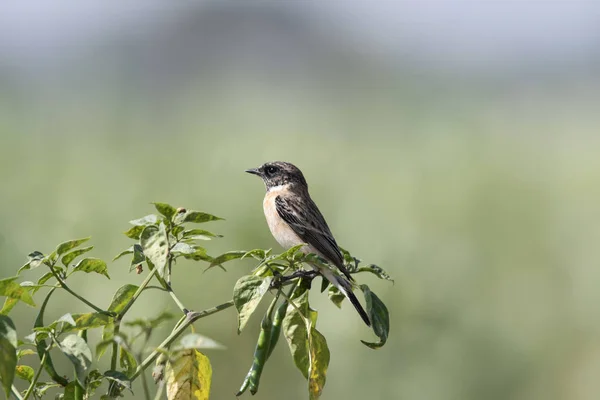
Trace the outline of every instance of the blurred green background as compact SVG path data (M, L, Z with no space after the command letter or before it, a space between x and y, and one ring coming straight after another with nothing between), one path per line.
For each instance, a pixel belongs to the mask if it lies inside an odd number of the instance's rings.
M227 250L277 247L262 216L263 183L242 171L270 160L288 160L303 169L311 190L339 243L363 260L381 265L395 278L395 286L368 276L361 277L386 302L392 318L390 341L381 351L371 351L358 341L374 338L347 303L340 311L316 290L311 303L319 312L318 327L327 338L332 356L323 399L597 399L600 392L600 256L600 67L598 7L594 2L467 2L454 0L446 2L310 2L205 2L184 5L158 1L99 4L61 1L1 6L0 27L0 275L13 276L31 250L50 252L59 241L91 235L95 256L108 260L131 243L123 234L129 220L153 212L152 200L213 213L227 219L206 226L226 237L206 244L212 256ZM212 394L215 399L233 398L251 363L260 318L255 318L238 337L234 309L196 323L197 330L226 344L226 351L207 351L214 368ZM229 300L234 282L253 267L252 261L230 263L227 273L188 261L177 264L173 284L185 304L198 311ZM306 399L306 385L282 342L265 368L257 399ZM129 274L126 260L110 264L110 282L102 277L74 276L72 285L99 305L107 305L115 290L125 283L139 283L143 276ZM132 316L151 316L173 307L169 298L150 291L132 310ZM46 316L49 321L68 312L86 312L86 307L63 295L56 295ZM21 337L29 333L36 310L20 304L13 312ZM36 280L39 271L26 272L23 279ZM100 369L108 367L108 357L102 358Z

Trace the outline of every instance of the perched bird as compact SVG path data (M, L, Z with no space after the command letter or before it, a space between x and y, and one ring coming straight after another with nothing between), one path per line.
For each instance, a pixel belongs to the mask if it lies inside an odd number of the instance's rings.
M321 265L312 264L313 268L345 295L356 309L366 324L370 327L370 321L367 314L352 291L352 283L353 279L344 265L342 254L323 216L309 194L307 183L301 171L291 163L277 161L266 163L258 168L245 170L245 172L257 175L263 179L267 191L263 203L265 216L272 235L281 246L287 249L303 243L307 244L299 250L306 254L313 253L327 261L331 266L337 268L344 276L336 274L333 270Z

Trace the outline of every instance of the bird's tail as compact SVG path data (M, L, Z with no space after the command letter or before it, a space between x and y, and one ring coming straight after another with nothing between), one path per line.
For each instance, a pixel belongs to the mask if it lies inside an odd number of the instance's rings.
M351 283L347 281L344 277L336 275L330 270L326 268L319 268L319 270L323 276L345 296L350 301L361 317L366 324L366 325L370 327L371 323L368 316L366 312L352 291L352 287Z

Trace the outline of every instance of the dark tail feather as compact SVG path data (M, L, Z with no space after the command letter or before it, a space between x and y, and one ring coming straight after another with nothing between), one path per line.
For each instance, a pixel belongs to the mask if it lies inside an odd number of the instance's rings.
M368 316L366 312L352 291L351 284L342 277L336 276L335 277L338 284L334 286L336 286L348 299L352 304L359 314L367 326L371 327L371 323Z
M370 327L371 325L369 318L366 312L363 308L354 294L350 291L344 294L346 295L346 296L349 300L357 311L365 323L366 325Z

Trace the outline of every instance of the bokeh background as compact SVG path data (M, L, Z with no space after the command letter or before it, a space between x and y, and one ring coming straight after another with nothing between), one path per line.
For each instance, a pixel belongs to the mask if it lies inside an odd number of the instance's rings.
M324 399L597 399L600 394L600 5L592 1L287 1L170 2L152 1L118 2L14 2L0 7L0 273L11 277L33 249L48 252L62 240L92 235L93 255L108 260L131 243L123 234L129 220L153 212L152 200L207 211L227 219L206 227L226 236L207 244L210 255L233 249L276 248L262 216L263 183L242 171L270 160L288 160L300 166L339 243L364 260L384 266L395 279L395 286L367 275L362 278L388 305L392 320L390 341L381 351L368 350L358 340L374 338L347 304L340 311L316 290L311 303L320 311L318 326L328 339L332 356ZM213 399L232 399L250 365L260 318L256 317L238 337L234 309L196 323L197 330L226 344L226 351L207 351L214 367ZM234 282L253 267L250 261L231 263L226 273L191 262L177 264L173 285L187 305L198 310L229 300ZM306 383L294 366L285 342L280 343L264 372L258 399L306 399ZM139 283L143 277L128 273L127 260L110 264L111 279L74 275L72 285L100 305L107 305L115 290L125 283ZM132 316L148 316L174 308L168 297L151 291L132 310ZM46 319L88 309L66 296L55 295ZM29 333L36 310L21 304L13 311L21 336ZM41 273L31 270L22 279L35 280ZM102 358L100 369L108 367L108 357ZM143 396L137 381L135 399Z

